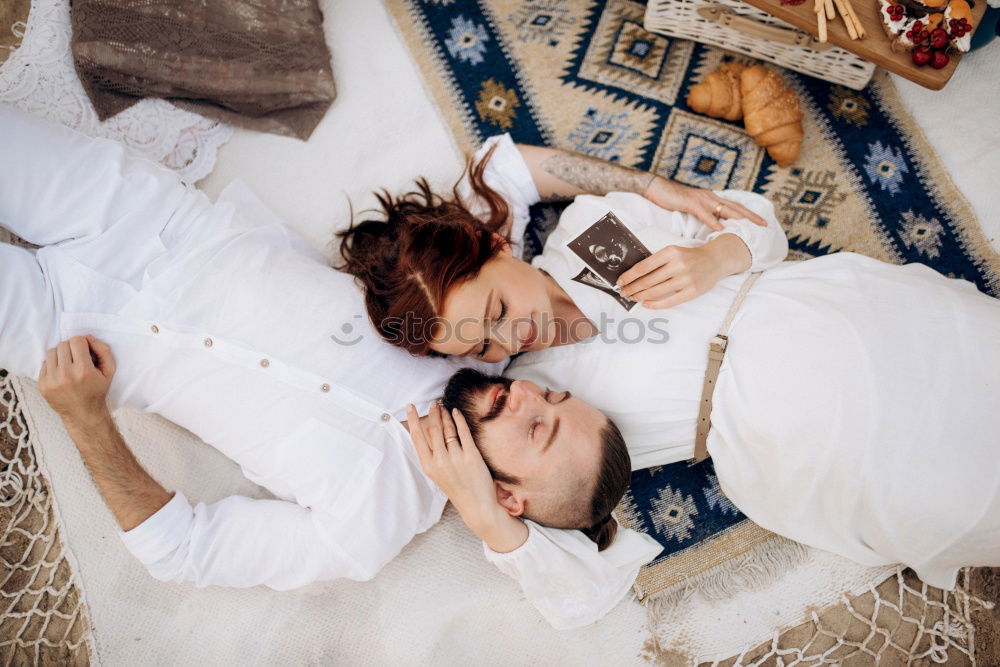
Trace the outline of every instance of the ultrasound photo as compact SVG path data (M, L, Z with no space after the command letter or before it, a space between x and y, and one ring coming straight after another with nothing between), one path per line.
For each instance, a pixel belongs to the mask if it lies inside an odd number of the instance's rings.
M613 289L619 276L640 261L652 254L642 243L621 221L614 213L609 212L567 245L583 260L583 261Z
M578 275L571 279L577 282L596 288L606 293L616 300L619 304L627 310L631 310L638 303L629 300L616 291L596 273L585 267Z

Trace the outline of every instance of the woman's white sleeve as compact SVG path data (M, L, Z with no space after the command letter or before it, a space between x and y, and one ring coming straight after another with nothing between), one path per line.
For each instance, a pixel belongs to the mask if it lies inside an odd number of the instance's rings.
M473 164L477 163L492 147L496 146L483 174L485 183L502 196L511 207L511 224L510 235L517 257L521 256L522 240L530 218L529 207L542 201L529 169L520 151L507 133L488 138L473 157ZM483 216L488 213L488 208L482 200L475 196L466 173L458 185L458 191L461 201L474 215Z
M751 253L751 264L748 271L760 271L776 265L786 259L788 252L788 241L781 223L777 220L773 204L763 196L752 192L737 190L726 190L716 192L720 197L737 202L764 218L767 225L762 227L744 218L725 219L720 221L724 231L714 232L691 215L683 215L698 226L698 235L704 235L706 243L723 234L734 234L743 240Z
M596 544L579 531L546 528L526 519L529 535L523 546L509 553L496 553L483 543L487 559L505 573L518 581L526 597L552 626L561 630L581 627L595 622L604 616L628 594L641 567L656 557L662 549L661 545L647 535L619 526L616 538L611 546L599 552Z
M767 225L762 227L744 218L720 219L723 231L714 231L692 215L662 208L640 195L632 193L610 193L603 197L583 195L577 197L573 204L564 211L559 224L568 234L585 229L611 208L623 218L623 222L642 238L648 236L641 231L643 227L651 228L649 238L657 239L659 247L649 247L654 253L667 245L673 244L694 247L702 245L723 234L737 235L747 247L751 255L750 271L760 271L784 261L788 252L788 243L784 230L776 217L772 202L759 194L738 190L723 190L715 192L721 197L741 204L764 218Z

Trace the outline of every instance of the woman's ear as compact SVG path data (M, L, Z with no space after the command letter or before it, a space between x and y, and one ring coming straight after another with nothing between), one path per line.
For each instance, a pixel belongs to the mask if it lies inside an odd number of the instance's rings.
M519 494L519 490L513 488L502 482L494 481L496 496L498 504L506 510L510 516L517 517L524 513L524 501Z

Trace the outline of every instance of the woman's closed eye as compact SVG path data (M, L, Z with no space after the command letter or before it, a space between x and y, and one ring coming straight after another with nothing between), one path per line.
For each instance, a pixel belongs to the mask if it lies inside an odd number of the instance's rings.
M494 325L504 321L507 315L507 307L502 298L499 302L500 306L500 312L498 317L494 321ZM482 347L478 354L480 358L485 359L490 350L492 343L491 339L487 338L484 342Z

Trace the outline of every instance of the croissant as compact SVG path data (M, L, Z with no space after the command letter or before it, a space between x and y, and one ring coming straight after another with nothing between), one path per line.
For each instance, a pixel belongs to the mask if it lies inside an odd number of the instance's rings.
M706 76L704 80L692 87L687 98L687 104L692 110L706 115L731 121L739 120L743 116L741 97L740 74L746 67L738 63L727 63Z
M797 159L804 134L801 120L803 116L797 95L787 86L778 74L757 64L744 69L741 74L741 93L745 128L757 144L765 148L773 160L781 167L789 166Z

